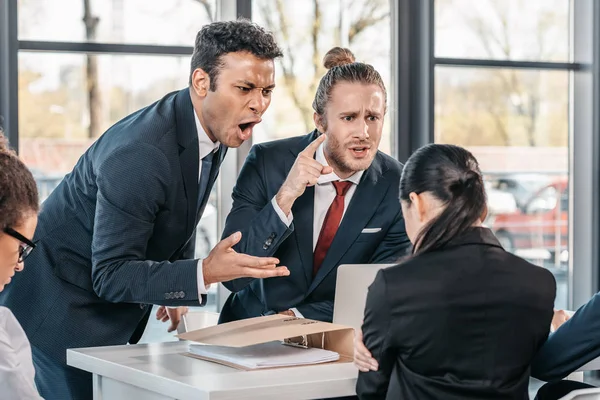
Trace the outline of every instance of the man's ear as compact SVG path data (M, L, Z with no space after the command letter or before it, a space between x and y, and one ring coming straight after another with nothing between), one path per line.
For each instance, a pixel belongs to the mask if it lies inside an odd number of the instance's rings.
M314 119L315 126L320 133L326 133L326 127L324 121L325 117L315 112L314 111L313 117L313 121Z
M207 94L210 88L210 78L208 74L202 68L198 68L193 71L191 81L191 87L198 97L206 97Z

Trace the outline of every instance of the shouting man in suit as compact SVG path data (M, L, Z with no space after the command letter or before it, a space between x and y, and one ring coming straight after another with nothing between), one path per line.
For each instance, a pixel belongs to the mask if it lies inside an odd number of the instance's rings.
M221 313L220 323L274 313L281 313L325 321L332 321L337 266L346 263L377 263L394 262L408 251L409 243L398 201L399 181L402 166L399 162L378 151L386 108L386 90L379 73L370 65L355 62L352 54L348 49L334 48L325 57L325 67L330 69L321 80L313 105L316 130L308 135L270 142L253 147L239 176L233 194L233 208L226 221L224 236L240 230L244 237L234 248L238 251L262 257L276 256L290 270L290 276L276 281L243 278L224 283L232 292Z
M247 139L269 105L274 84L274 59L282 55L271 34L247 21L228 21L207 25L198 33L192 58L189 88L167 95L157 102L124 118L109 129L83 156L43 205L35 238L38 250L27 259L27 267L1 295L0 303L13 311L31 341L38 389L45 399L88 399L92 397L92 375L66 366L66 348L135 343L142 334L153 303L168 306L197 306L206 303L206 285L239 277L264 278L289 275L287 268L275 268L279 260L239 254L231 249L242 237L237 231L216 245L205 260L194 260L194 232L206 204L227 148L240 146ZM176 327L181 309L159 309L159 317L168 316Z

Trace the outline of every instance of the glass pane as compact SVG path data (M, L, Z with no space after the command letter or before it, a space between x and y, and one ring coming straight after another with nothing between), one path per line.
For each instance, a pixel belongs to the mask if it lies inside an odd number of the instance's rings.
M60 7L52 0L18 0L18 9L19 21L18 32L20 40L120 43L175 45L193 46L196 32L205 24L215 20L217 0L60 0ZM89 18L83 17L89 14Z
M187 87L189 71L189 57L116 56L112 55L91 56L91 60L84 54L19 53L19 101L20 155L33 172L40 190L42 202L73 167L83 152L109 127L123 117L154 102L169 92ZM196 242L196 256L203 259L218 240L216 204L218 191L216 185L198 227ZM155 320L156 306L142 340L148 342L176 340L172 333L167 333L168 324ZM203 311L216 311L216 284L209 291L208 302ZM89 61L97 66L97 75L91 77L85 72ZM99 89L90 93L86 86L88 82ZM95 107L90 108L90 96Z
M261 123L255 130L253 143L306 134L314 129L312 104L319 81L325 72L321 59L332 46L344 46L352 50L358 60L373 65L383 77L389 96L391 76L390 11L389 0L300 0L296 1L268 0L256 0L252 2L254 20L274 32L284 51L284 57L277 63L277 87L273 93L273 100ZM379 150L389 153L391 148L390 133L391 120L388 112Z
M435 57L495 59L541 61L569 61L569 0L435 0Z
M556 308L567 308L568 218L568 118L569 71L537 71L488 68L487 69L440 67L435 70L435 142L456 144L468 148L478 159L485 177L488 195L489 215L486 224L493 230L505 248L537 264L545 266L555 274L558 288Z

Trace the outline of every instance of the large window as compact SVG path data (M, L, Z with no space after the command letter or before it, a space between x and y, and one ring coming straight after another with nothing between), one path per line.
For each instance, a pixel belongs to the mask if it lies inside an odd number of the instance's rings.
M435 0L435 57L480 59L546 61L569 61L569 0Z
M272 105L255 131L254 143L305 134L314 129L312 104L319 81L326 71L322 64L323 57L328 50L334 46L348 47L356 56L357 61L372 64L382 76L386 85L389 97L391 79L390 10L389 0L357 0L353 1L339 0L302 0L294 1L272 0L253 0L253 20L273 31L284 50L284 56L277 64L277 87L274 91ZM390 154L391 148L390 128L391 124L389 111L379 149Z
M18 28L19 40L75 42L94 42L109 43L175 45L189 46L193 44L193 38L203 23L216 20L217 0L171 0L167 1L149 0L60 0L60 6L53 0L18 0L19 23Z
M567 307L569 280L579 288L596 287L594 274L597 222L580 223L596 213L596 181L594 134L597 138L591 115L598 107L594 82L599 73L590 49L597 44L583 27L599 21L594 0L372 0L66 0L60 10L49 0L10 0L18 3L19 69L18 84L19 130L9 128L17 118L11 114L12 97L0 96L0 111L8 116L8 134L19 140L20 152L35 174L45 198L95 138L121 117L186 84L190 47L199 27L223 14L220 5L237 3L259 23L274 32L285 53L277 63L277 87L263 123L255 129L254 143L308 133L313 127L311 106L319 79L323 76L322 57L334 45L349 47L361 61L373 64L387 82L389 110L380 149L391 154L396 141L401 159L425 142L455 143L471 150L478 157L485 176L491 212L487 222L506 248L554 272L558 285L557 308ZM199 257L217 242L217 207L223 215L230 190L220 195L217 189L200 225L197 243ZM152 319L145 340L167 339L165 326ZM2 74L0 94L13 93L11 74ZM233 185L235 167L231 169L220 186ZM569 229L577 243L568 248ZM240 13L230 10L224 14L231 18ZM396 55L396 71L392 71L392 55ZM243 161L244 151L232 156ZM0 35L11 36L0 25ZM208 299L214 309L214 291ZM400 117L391 122L392 110ZM398 131L390 133L393 121ZM576 188L577 197L568 196ZM400 19L391 20L391 12ZM577 305L588 299L578 298Z
M20 154L32 170L41 177L61 177L72 169L80 155L110 126L128 114L154 102L169 92L186 86L190 60L186 57L134 56L120 55L94 55L92 61L97 67L92 75L87 68L91 57L85 54L32 53L22 52L19 57L19 102ZM43 191L42 200L48 193Z
M486 222L506 249L552 271L557 279L556 308L567 308L568 231L569 92L572 67L569 63L569 0L435 0L435 90L434 135L436 142L459 144L471 150L478 159L486 180L489 208L489 216Z
M154 102L170 92L187 87L190 57L180 55L183 47L189 55L197 32L205 23L215 20L217 0L175 0L166 2L158 0L69 0L57 7L49 1L18 0L19 30L20 50L18 59L19 147L20 154L33 172L40 189L42 201L48 196L91 144L110 126L127 115ZM218 182L197 229L196 256L203 259L219 238L217 216ZM159 322L152 316L141 341L148 342L175 340L173 334L167 333L168 324ZM111 54L101 52L89 53L81 52L78 46L88 42L122 44L120 48L111 47ZM212 286L205 311L216 311L216 285ZM32 46L37 48L41 45L45 51L26 51ZM58 52L66 47L71 47L68 52ZM141 45L153 45L150 50Z

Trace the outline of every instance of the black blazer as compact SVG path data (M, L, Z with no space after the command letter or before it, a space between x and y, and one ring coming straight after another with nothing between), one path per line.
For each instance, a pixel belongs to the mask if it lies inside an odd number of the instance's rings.
M357 393L360 399L443 399L447 400L482 399L528 399L528 386L531 360L548 336L552 318L556 286L553 275L543 268L535 266L503 250L491 231L486 228L474 228L452 241L443 249L414 257L398 265L380 271L368 292L363 329L365 344L379 363L379 371L360 373L357 384Z

